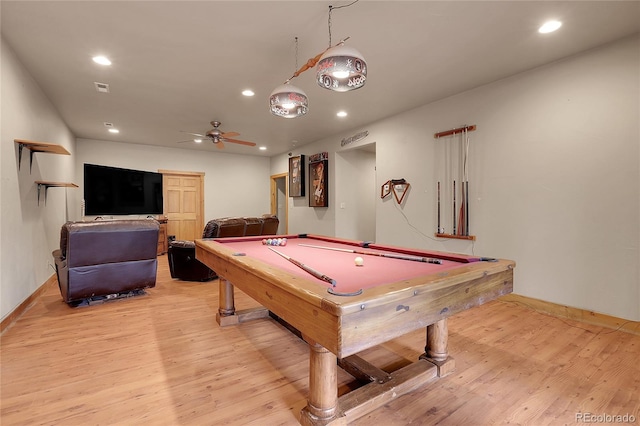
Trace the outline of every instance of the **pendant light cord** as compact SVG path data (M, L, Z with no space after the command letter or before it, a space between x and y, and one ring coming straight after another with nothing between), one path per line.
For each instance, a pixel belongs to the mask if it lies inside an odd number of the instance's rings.
M354 1L348 4L336 7L329 5L328 21L328 25L329 45L329 49L332 45L332 41L331 24L331 13L333 9L338 9L347 7L351 6L359 1L360 0L354 0Z
M298 38L296 35L295 40L295 64L294 73L298 68Z
M329 41L328 45L330 49L332 41L331 24L331 13L333 8L334 7L330 5L329 7L328 20L328 31Z
M348 4L336 7L329 5L329 16L328 20L329 38L329 46L325 51L321 52L313 58L310 58L302 67L298 69L298 36L295 37L295 55L296 69L297 69L291 77L284 82L284 84L289 83L292 79L297 77L303 72L315 66L321 57L324 52L332 47L331 42L332 38L331 31L331 13L333 9L338 9L351 6L360 0L356 0ZM351 37L347 36L338 43L339 44L343 43Z

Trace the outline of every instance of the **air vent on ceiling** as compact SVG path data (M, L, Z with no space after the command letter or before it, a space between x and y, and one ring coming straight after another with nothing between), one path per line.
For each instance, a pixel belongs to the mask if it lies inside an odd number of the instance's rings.
M106 83L94 82L94 84L96 88L97 91L103 93L109 93L109 84Z

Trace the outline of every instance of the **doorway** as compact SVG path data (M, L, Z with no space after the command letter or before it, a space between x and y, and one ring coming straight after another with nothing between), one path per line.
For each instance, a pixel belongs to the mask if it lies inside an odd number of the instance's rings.
M337 236L362 241L376 241L376 213L378 198L376 162L376 142L354 148L346 149L336 154L335 162L336 182L344 182L340 185L336 185L335 196L336 205L335 210L335 231Z
M164 214L167 219L167 235L174 236L178 240L184 240L191 241L201 237L204 226L204 173L196 172L186 172L163 170L158 171L163 174L163 194Z
M270 178L270 199L271 201L270 212L279 218L278 234L283 235L288 234L288 173L281 173L283 174L272 175Z

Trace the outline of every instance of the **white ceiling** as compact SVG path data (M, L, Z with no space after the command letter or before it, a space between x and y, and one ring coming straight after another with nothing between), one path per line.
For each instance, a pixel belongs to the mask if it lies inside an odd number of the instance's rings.
M2 35L34 77L77 137L221 152L210 143L176 143L189 137L180 131L206 133L212 120L222 121L221 131L241 133L238 138L266 146L267 150L227 143L223 152L270 156L294 150L306 144L335 134L338 140L372 122L609 42L640 31L640 1L360 1L348 7L333 10L331 17L332 44L350 36L347 44L358 49L367 60L368 78L365 87L352 92L336 93L317 86L314 69L305 72L291 82L308 93L309 114L295 120L270 115L267 101L272 90L290 77L296 69L295 37L299 37L297 67L329 47L328 10L351 3L344 1L1 1L0 6ZM536 30L544 21L552 18L564 21L560 31L542 36ZM90 60L96 54L108 55L114 64L102 68ZM97 93L93 82L109 83L110 94ZM103 122L113 123L121 132L117 135L108 134ZM253 98L242 97L241 91L249 87L257 93ZM335 114L341 108L350 116L340 119Z

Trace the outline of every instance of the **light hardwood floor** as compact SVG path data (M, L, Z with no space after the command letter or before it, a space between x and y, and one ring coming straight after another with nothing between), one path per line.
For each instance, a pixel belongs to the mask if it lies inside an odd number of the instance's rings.
M161 256L157 284L146 296L72 309L63 303L56 286L49 286L26 312L1 337L1 425L295 425L307 394L308 353L306 344L270 318L221 329L216 322L218 282L196 283L170 279L166 255ZM353 423L357 425L499 425L504 424L547 425L577 424L576 412L597 415L632 415L640 425L640 336L545 315L513 303L495 301L459 314L449 320L450 351L456 360L456 371L397 399ZM385 369L395 369L416 359L423 351L425 333L420 330L365 352L362 357ZM240 309L257 305L238 291L235 305ZM340 393L352 387L350 375L339 373Z

